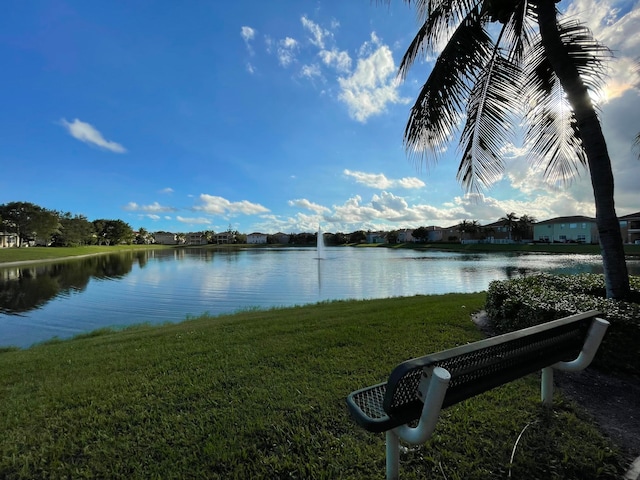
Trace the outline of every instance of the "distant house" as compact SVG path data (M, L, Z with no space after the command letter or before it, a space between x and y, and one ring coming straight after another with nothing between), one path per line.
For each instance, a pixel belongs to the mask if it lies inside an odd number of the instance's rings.
M275 243L282 244L288 244L290 239L290 235L280 232L278 232L272 236L275 241Z
M229 232L223 232L212 235L212 243L219 244L230 244L235 243L236 239L236 235L232 232L228 231Z
M403 243L409 243L416 242L416 239L413 237L412 232L413 234L413 229L400 229L402 230L398 230L398 237L397 235L398 242Z
M0 232L0 248L6 248L19 246L19 241L17 235L13 233Z
M248 234L247 237L247 243L250 244L266 244L267 242L267 236L266 234L254 232L255 233Z
M384 232L367 232L366 235L366 243L375 244L387 243L386 242L386 233Z
M186 235L185 242L186 245L205 245L209 243L205 234L201 232L195 232L193 233L189 233Z
M482 234L487 242L492 243L505 243L510 240L509 230L508 226L504 224L504 221L499 220L499 221L488 224L481 227Z
M623 241L627 243L640 243L640 212L635 213L619 217L620 224Z
M427 241L430 242L436 242L443 241L444 235L444 231L441 227L435 226L427 226L426 228L428 231L428 236Z
M153 234L153 236L156 244L167 245L175 245L179 243L177 234L172 233L168 232L157 232Z
M584 243L591 244L598 243L599 239L595 218L583 216L568 216L566 217L559 217L539 222L534 225L534 240L539 241L553 243Z
M459 224L448 227L443 228L439 231L441 231L441 239L448 242L453 241L458 241L460 238Z

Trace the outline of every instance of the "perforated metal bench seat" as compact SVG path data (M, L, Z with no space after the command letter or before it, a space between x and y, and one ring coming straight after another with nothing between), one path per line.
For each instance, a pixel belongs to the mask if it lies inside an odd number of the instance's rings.
M398 365L389 376L388 381L352 392L347 398L349 411L356 422L370 432L383 432L419 419L424 405L420 395L419 387L425 368L443 367L451 376L442 404L444 408L521 377L557 363L570 361L578 357L585 343L591 324L600 312L591 311L572 316L406 361Z

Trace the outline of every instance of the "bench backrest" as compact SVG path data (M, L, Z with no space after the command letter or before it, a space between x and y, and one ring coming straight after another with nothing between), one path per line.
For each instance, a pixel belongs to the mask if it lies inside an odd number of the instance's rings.
M419 397L419 386L424 367L439 366L446 369L452 376L443 404L444 408L503 384L561 361L573 360L577 357L585 341L589 327L594 319L600 312L590 311L454 348L403 362L394 369L388 380L383 405L385 412L401 424L419 418L423 404Z

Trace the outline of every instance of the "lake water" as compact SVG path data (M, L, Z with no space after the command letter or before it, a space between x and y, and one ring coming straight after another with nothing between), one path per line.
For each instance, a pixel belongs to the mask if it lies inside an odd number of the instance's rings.
M366 299L454 292L474 292L486 290L491 281L513 278L538 272L563 273L602 273L601 258L596 255L570 255L490 253L478 254L400 249L335 247L325 249L321 260L315 248L267 248L224 251L195 248L130 252L125 254L103 255L44 265L0 268L0 346L14 345L24 347L55 337L65 338L107 326L124 326L133 324L175 322L207 312L216 315L247 309L299 305L337 299ZM631 275L640 275L640 260L630 260L628 264Z

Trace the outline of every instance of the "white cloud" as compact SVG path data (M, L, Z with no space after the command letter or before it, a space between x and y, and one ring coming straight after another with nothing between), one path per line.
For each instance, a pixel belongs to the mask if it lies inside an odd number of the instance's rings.
M295 59L295 52L299 43L294 39L290 37L286 37L286 38L280 41L278 47L277 52L277 56L280 64L284 67L286 67L292 63Z
M352 61L347 51L340 51L335 48L331 50L320 50L319 55L325 65L332 66L336 68L338 72L342 73L346 73L350 71L351 67Z
M232 202L222 197L205 194L201 194L199 198L203 205L194 206L194 210L202 211L208 214L217 215L231 215L238 214L251 215L269 212L269 209L259 204L256 204L248 201Z
M115 142L106 140L98 130L88 123L83 122L76 118L72 123L63 118L60 122L74 138L83 142L95 145L101 148L117 153L125 153L127 150L121 145Z
M354 178L356 182L372 188L385 189L396 187L410 189L421 188L425 186L425 183L420 179L413 177L407 177L400 179L388 179L383 173L375 174L345 169L343 173L347 176Z
M288 205L311 211L310 215L302 211L289 216L261 215L262 221L253 226L259 230L268 232L283 231L315 231L320 223L324 231L335 231L350 232L361 229L366 230L392 230L402 228L416 228L420 226L437 226L445 228L453 226L464 220L477 220L482 225L493 223L510 212L515 212L518 216L526 214L535 218L539 221L559 216L574 215L578 212L587 215L594 216L593 199L579 198L570 191L560 191L553 195L545 193L537 193L516 198L501 199L481 194L470 194L453 197L452 201L436 204L425 203L419 200L411 201L407 198L384 191L373 195L368 202L358 195L349 198L342 205L333 205L330 209L304 199L291 200Z
M167 194L172 194L174 192L173 188L169 187L168 187L161 190L160 193Z
M276 43L270 36L264 36L268 53L275 53L281 66L287 67L294 63L298 54L304 55L309 45L318 49L319 63L305 63L301 66L298 77L311 79L322 78L324 85L331 77L330 72L334 74L333 78L338 84L338 99L347 105L350 116L360 122L365 122L370 117L384 112L389 104L397 103L406 104L411 99L401 97L398 92L399 82L396 78L396 68L390 48L382 42L375 32L371 33L370 38L360 47L356 68L352 72L353 62L348 50L342 50L335 45L333 32L319 25L306 16L301 16L302 27L309 33L309 42L301 44L292 38L288 37ZM333 19L331 23L331 30L338 28L339 23ZM321 67L328 69L324 75ZM329 92L333 91L329 84Z
M372 43L366 48L361 50L365 56L361 56L358 60L356 69L351 76L337 78L341 91L338 98L347 104L350 116L356 120L364 123L370 117L384 112L388 103L408 103L409 99L400 97L398 90L399 83L395 76L396 68L391 51L387 45L381 44L378 38L372 33ZM369 54L371 46L376 48Z
M324 29L314 22L309 20L306 16L302 16L301 21L303 26L311 35L310 42L314 45L321 49L325 49L325 42L326 38L331 36L331 32L325 29Z
M244 41L247 49L250 55L254 55L254 51L251 43L254 39L256 34L256 30L251 27L247 26L242 26L241 29L240 34Z
M293 48L297 46L298 44L298 42L294 39L290 37L287 37L283 40L281 40L281 45L285 47L286 48Z
M241 29L241 35L244 41L248 42L254 39L255 37L256 31L252 27L246 26L242 26Z
M633 5L617 0L575 0L569 6L566 13L568 17L576 17L587 25L592 31L596 39L611 49L614 53L615 59L611 63L605 92L608 99L619 97L638 83L638 74L633 67L634 61L637 61L640 48L640 9L637 2Z
M321 77L321 71L319 65L315 64L310 64L312 65L303 65L301 69L300 74L302 77L306 77L310 79L314 78L315 77Z
M164 206L160 205L157 201L152 204L148 205L139 205L135 202L131 202L122 208L128 211L132 211L151 212L155 213L162 212L172 212L177 210L172 207Z
M330 209L321 205L311 202L306 199L297 199L288 201L288 204L291 206L301 207L319 214L330 211Z
M146 216L151 219L155 221L159 220L161 217L159 215L153 214L147 214Z
M213 223L209 219L202 217L187 217L177 216L176 219L177 220L182 223L188 224L201 225L207 225Z

